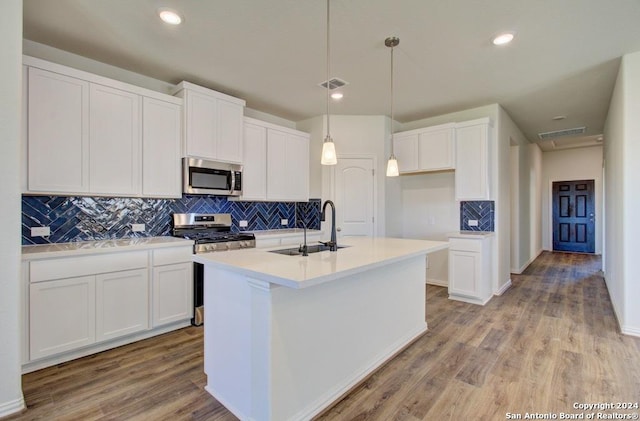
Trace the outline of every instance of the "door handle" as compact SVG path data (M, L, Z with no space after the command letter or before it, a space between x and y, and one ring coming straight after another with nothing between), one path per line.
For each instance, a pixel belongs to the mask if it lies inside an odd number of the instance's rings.
M337 230L337 232L341 232L342 228L341 230L341 227L338 227Z

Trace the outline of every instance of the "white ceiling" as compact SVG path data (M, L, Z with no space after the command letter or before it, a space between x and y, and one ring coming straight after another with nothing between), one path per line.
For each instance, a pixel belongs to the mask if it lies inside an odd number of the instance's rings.
M492 103L501 103L530 141L537 141L537 133L586 126L587 143L602 132L621 56L640 49L640 0L331 0L331 75L348 81L342 102L332 102L331 114L388 115L390 107L390 50L383 44L387 36L399 36L400 44L395 50L395 118L402 123ZM172 83L187 80L245 99L248 107L296 121L325 113L325 91L316 85L326 79L326 1L317 0L24 0L24 38ZM183 24L174 28L160 21L155 13L160 6L178 10L184 17ZM490 42L493 35L508 30L518 33L509 46L495 47ZM568 116L562 121L551 120L556 115Z

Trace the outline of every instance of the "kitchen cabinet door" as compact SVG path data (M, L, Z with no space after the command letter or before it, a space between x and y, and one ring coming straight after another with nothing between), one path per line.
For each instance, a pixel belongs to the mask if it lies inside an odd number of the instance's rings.
M181 105L146 97L143 99L142 138L143 145L142 162L142 195L150 197L161 197L180 198L182 190L181 185L181 158L180 154L181 140Z
M243 139L244 145L243 184L242 200L265 200L267 196L267 128L251 123L245 123Z
M32 283L29 287L29 327L30 359L33 360L75 349L95 342L95 276L82 276L78 277L36 283Z
M185 320L193 317L193 262L182 263L162 266L153 267L153 328L174 322Z
M449 298L470 303L483 305L487 303L492 296L490 247L492 242L490 237L480 237L474 239L450 238L449 257Z
M28 188L29 192L82 193L89 191L89 170L88 166L89 148L89 82L36 68L28 68L28 103L27 107L28 131Z
M137 269L96 275L96 341L98 342L115 338L145 330L149 328L149 294L148 273L147 269Z
M241 164L243 160L243 118L245 101L184 81L178 85L175 95L184 98L183 119L185 123L184 132L185 147L184 152L185 156L216 161L221 161Z
M287 171L287 133L273 129L267 129L267 199L272 200L286 200L289 193L289 175Z
M190 90L186 90L184 96L185 131L186 155L196 157L213 160L217 157L216 137L217 99L202 93Z
M91 193L123 195L139 195L141 191L141 173L140 169L141 155L141 130L140 117L141 113L140 96L136 94L96 84L91 84L90 97L90 150L89 154L90 188Z
M243 163L243 144L242 140L243 132L243 106L230 102L219 99L217 103L217 147L216 145L217 153L216 159L227 162L239 163Z
M455 157L454 128L450 125L445 128L427 130L419 134L418 141L418 159L420 171L436 171L453 169L455 166Z
M455 188L456 200L491 200L489 170L491 165L490 158L490 140L491 128L488 118L459 124L456 128L456 155Z
M286 154L286 170L289 187L289 191L287 196L287 200L300 202L309 201L309 138L301 135L296 135L290 134L287 139Z
M419 135L416 133L409 135L402 135L394 136L394 154L397 159L399 172L402 173L415 172L419 170L418 153L418 141Z

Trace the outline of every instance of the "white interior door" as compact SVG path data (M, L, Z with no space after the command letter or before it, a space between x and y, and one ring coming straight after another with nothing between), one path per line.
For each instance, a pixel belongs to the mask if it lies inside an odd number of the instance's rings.
M374 236L374 163L372 158L345 158L339 157L337 164L334 168L335 186L335 200L338 237L347 236Z

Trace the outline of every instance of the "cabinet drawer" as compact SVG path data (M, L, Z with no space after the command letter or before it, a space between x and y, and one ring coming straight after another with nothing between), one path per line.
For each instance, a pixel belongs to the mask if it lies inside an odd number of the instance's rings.
M483 239L470 239L452 238L448 241L450 241L450 250L454 250L472 252L482 252L482 247Z
M134 269L143 268L147 267L148 255L147 251L136 251L138 252L117 253L113 253L73 258L66 258L36 261L30 262L30 280L32 283L58 279L68 278Z
M165 248L161 249L153 250L153 255L152 262L153 266L166 265L171 264L191 262L192 261L193 251L192 247L176 247L174 248Z

